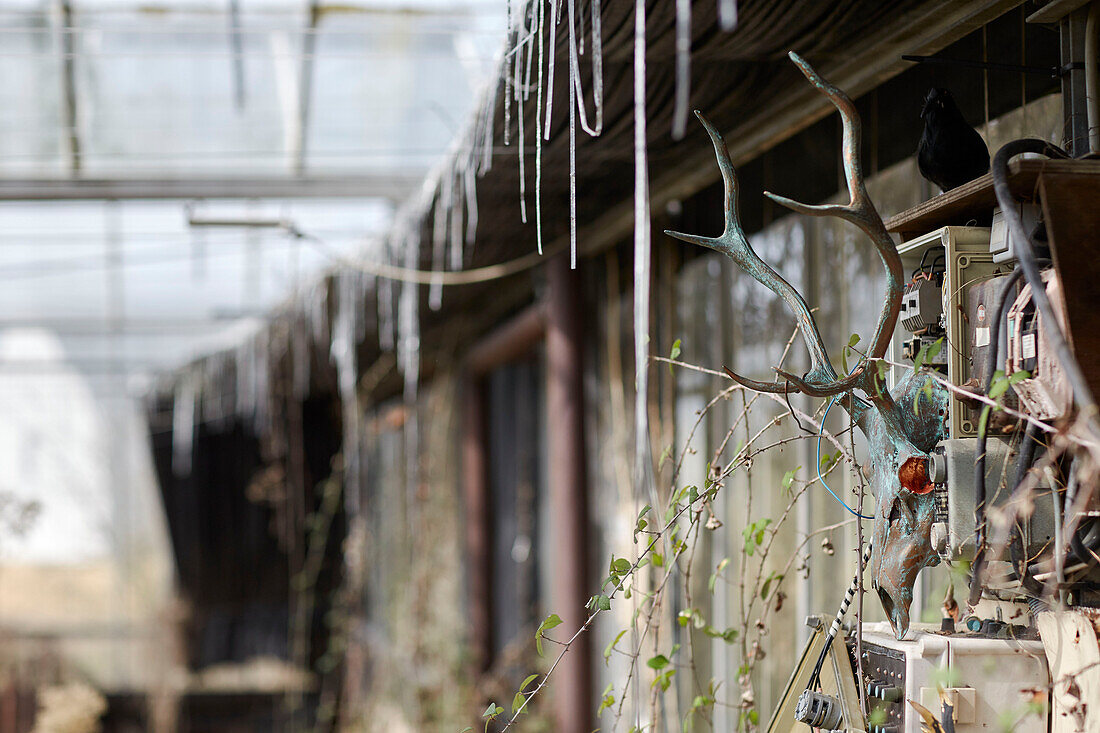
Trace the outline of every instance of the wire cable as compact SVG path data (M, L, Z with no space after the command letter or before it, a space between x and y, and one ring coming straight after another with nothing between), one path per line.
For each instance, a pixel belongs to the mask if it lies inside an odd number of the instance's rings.
M821 470L821 443L823 435L825 422L828 413L836 399L836 396L830 399L821 420L817 437L816 452L817 477L822 485L848 512L857 517L864 520L870 520L875 517L864 515L854 510L837 495L828 485L825 480Z

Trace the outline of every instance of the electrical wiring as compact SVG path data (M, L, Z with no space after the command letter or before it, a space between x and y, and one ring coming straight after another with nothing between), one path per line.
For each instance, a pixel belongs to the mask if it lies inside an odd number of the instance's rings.
M971 606L976 603L981 593L981 569L984 563L986 486L985 478L987 430L980 430L977 439L975 470L975 517L977 538L970 593ZM1022 269L1016 268L998 293L996 303L992 311L992 319L990 323L990 343L988 352L986 373L983 388L983 394L988 394L992 385L994 369L998 360L1000 327L1008 301L1008 297L1023 273ZM990 410L986 405L985 410Z
M828 485L825 480L821 470L821 443L824 430L825 420L829 411L836 400L834 396L830 400L822 417L817 437L816 452L817 477L822 485L848 512L857 517L864 520L873 520L873 516L864 515L854 510L837 495Z
M991 169L996 197L1014 239L1022 244L1016 253L1019 264L1032 291L1032 296L1045 323L1045 335L1053 348L1071 386L1075 400L1094 434L1100 435L1100 426L1097 422L1098 406L1081 368L1069 346L1046 292L1046 288L1034 252L1034 243L1025 228L1008 181L1008 163L1015 156L1026 153L1038 153L1050 158L1061 159L1070 158L1065 151L1043 140L1031 139L1022 139L1007 143L995 154Z

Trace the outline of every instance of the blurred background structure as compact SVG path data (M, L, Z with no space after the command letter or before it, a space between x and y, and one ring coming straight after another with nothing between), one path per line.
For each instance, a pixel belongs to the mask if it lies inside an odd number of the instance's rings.
M395 206L416 189L469 114L501 48L506 11L497 2L374 1L346 4L269 2L13 1L0 9L0 185L0 584L0 731L27 731L36 718L36 690L72 683L86 684L110 701L104 720L110 730L173 730L179 718L187 730L217 729L218 709L250 709L259 722L279 711L284 691L313 688L279 661L288 644L287 618L268 618L264 639L224 657L217 638L204 639L201 664L190 666L179 625L193 612L180 562L189 551L170 533L149 446L172 425L147 423L145 399L157 375L180 367L201 354L231 347L265 327L273 309L313 286L339 253L366 252L391 223ZM260 568L234 565L231 549L210 546L203 572L235 585ZM213 636L230 636L233 619L217 617ZM200 702L180 713L178 699L193 689ZM308 241L271 222L288 222L315 237ZM215 667L225 661L253 663L245 669Z
M634 109L632 52L635 3L604 0L593 25L591 0L366 0L337 4L275 0L10 0L0 6L0 634L0 733L24 733L50 700L80 699L107 731L460 731L547 663L535 653L534 630L552 612L575 630L611 556L627 552L635 524L633 298ZM794 217L759 195L764 188L815 203L841 191L839 123L784 57L793 48L854 97L863 115L869 186L884 218L931 197L912 157L921 131L920 104L929 86L949 86L991 147L1021 134L1063 140L1063 81L1046 74L903 62L902 53L1053 68L1061 57L1057 24L1026 22L1042 3L1018 0L699 0L690 28L690 108L702 108L728 135L741 174L743 219L757 249L819 307L829 344L871 331L883 280L869 247L840 223ZM646 97L653 260L649 355L680 353L690 362L766 377L794 327L776 300L721 258L657 235L663 228L718 233L721 194L709 144L694 122L673 135L678 61L674 2L649 2ZM846 520L830 498L813 493L776 540L796 560L757 674L758 708L770 710L807 635L802 618L838 604L854 562L849 529L805 542L813 529ZM724 383L711 375L659 365L647 391L652 482L667 495L674 456L696 435L677 481L704 485L707 456L721 444L735 409L722 404L695 427L697 413ZM631 618L625 603L580 640L524 729L584 733L613 720L595 715L601 689L627 672L623 658L600 653ZM791 468L805 481L817 460L805 439L758 458L751 482L778 488ZM601 135L579 134L570 164L570 90L577 83L592 127L595 59L602 59ZM715 678L735 681L739 664L724 639L701 639L697 663ZM740 529L751 480L739 475L713 507L718 520ZM742 542L739 529L699 544L703 579ZM742 599L733 584L696 601L709 618L731 618ZM947 576L927 574L916 604L937 619ZM737 704L714 710L713 729L733 730L741 721ZM673 687L672 721L695 696L688 683ZM783 511L779 490L753 507L762 517ZM752 431L786 411L770 405L753 414ZM576 215L577 268L569 268L571 216Z

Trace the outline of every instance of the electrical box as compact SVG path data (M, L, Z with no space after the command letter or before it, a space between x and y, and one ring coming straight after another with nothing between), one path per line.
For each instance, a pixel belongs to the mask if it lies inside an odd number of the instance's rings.
M977 441L973 439L948 439L940 443L931 454L931 477L935 486L934 493L936 513L932 529L932 546L945 560L973 559L975 547L975 469ZM1006 440L992 437L987 439L985 468L987 499L989 506L995 507L1003 504L1009 499L1010 491L1007 487L1014 479L1016 452ZM1030 556L1040 551L1049 544L1054 531L1053 513L1049 501L1036 501L1029 517L1018 522L1024 544Z
M868 710L878 707L885 712L886 724L871 728L871 733L921 733L921 718L907 701L917 702L940 718L942 709L936 682L948 685L945 693L954 705L956 733L998 730L1006 724L1016 733L1047 733L1046 712L1037 715L1027 712L1032 690L1045 691L1050 681L1043 643L1037 640L991 638L976 634L938 634L930 626L916 623L902 642L895 639L887 622L863 624L862 644L863 684L868 691Z
M907 307L901 316L902 328L896 329L889 357L895 361L912 363L919 352L914 338L921 339L921 344L933 342L942 336L944 342L937 357L927 362L946 372L945 377L954 384L963 385L974 377L971 358L972 326L967 310L966 296L969 287L1010 271L1010 266L996 264L990 251L990 228L947 226L900 244L898 248L907 280L906 291L920 307L920 318ZM953 438L976 437L979 411L953 398L949 402L949 435ZM937 288L940 297L939 322L928 335L904 331L905 322L924 330L929 320L924 313L929 293L909 292L927 288L926 281L934 283L941 278L942 267L942 280Z

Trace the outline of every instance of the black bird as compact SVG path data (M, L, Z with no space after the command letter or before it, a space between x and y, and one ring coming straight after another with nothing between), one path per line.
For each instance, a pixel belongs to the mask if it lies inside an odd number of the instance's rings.
M962 185L988 172L990 167L989 153L985 143L977 131L968 124L949 91L941 88L932 88L927 95L921 114L925 126L917 151L918 167L923 177L938 186L945 192Z

